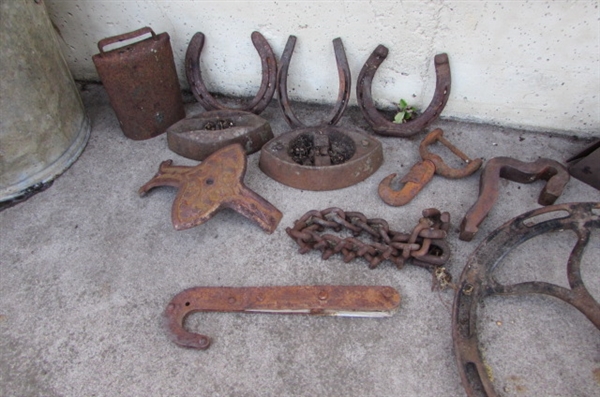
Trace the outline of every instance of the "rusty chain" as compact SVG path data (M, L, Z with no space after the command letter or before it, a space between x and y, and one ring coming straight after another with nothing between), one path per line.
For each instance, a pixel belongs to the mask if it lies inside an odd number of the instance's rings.
M369 263L369 268L374 269L385 260L389 260L400 269L411 259L412 264L428 269L433 273L434 285L441 289L451 285L451 276L444 267L450 255L450 250L445 240L450 224L450 214L433 208L423 210L423 216L410 234L390 230L388 222L382 219L367 219L365 215L359 212L347 212L335 207L321 211L313 210L308 212L295 222L293 228L286 228L287 234L298 243L301 255L315 249L322 251L322 259L326 260L335 254L341 253L346 264L357 257L364 257ZM344 230L351 232L351 237L340 237L329 233L321 234L327 229L331 229L338 233ZM370 237L372 242L364 242L357 238L364 232Z

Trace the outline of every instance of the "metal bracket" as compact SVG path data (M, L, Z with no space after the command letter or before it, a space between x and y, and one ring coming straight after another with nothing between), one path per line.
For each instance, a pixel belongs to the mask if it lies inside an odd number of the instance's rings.
M172 160L163 161L159 168L159 172L148 182L139 189L140 196L145 196L149 190L159 186L171 186L179 189L172 208L172 220L175 230L187 229L201 224L209 220L222 208L231 208L256 223L269 234L275 230L283 214L270 203L244 185L243 180L246 170L246 155L240 144L233 144L217 151L209 156L200 164L194 167L172 166Z
M545 206L553 204L560 195L570 178L566 168L556 161L545 158L541 158L533 162L528 163L507 157L497 157L489 160L485 166L480 178L479 197L473 206L468 210L461 223L459 239L465 241L471 241L477 232L479 226L492 208L497 199L499 193L500 177L517 182L528 184L540 179L547 181L539 196L538 203Z
M564 204L541 208L521 215L508 222L488 236L470 256L462 274L455 294L452 317L452 334L457 363L463 386L470 397L481 396L494 397L498 395L495 390L479 348L477 315L485 298L497 295L502 296L520 294L542 294L555 297L573 306L582 313L600 330L600 305L586 289L580 270L582 256L589 241L592 230L600 228L600 202ZM501 260L513 249L530 239L542 234L561 230L572 230L578 237L567 263L567 273L569 288L538 281L531 281L508 285L500 284L492 273L500 268ZM545 220L535 224L534 218L543 214ZM565 210L570 215L564 216ZM554 214L551 220L547 218Z
M261 59L262 67L262 80L259 90L253 99L246 105L239 109L235 109L229 108L219 103L209 92L202 78L199 59L204 45L205 35L198 31L192 38L188 46L185 59L186 71L187 79L193 94L198 102L207 110L238 110L247 111L258 115L267 107L273 96L276 89L277 69L277 61L274 53L270 45L261 33L254 31L251 35L252 41Z
M376 133L386 136L405 137L410 137L422 131L431 123L437 119L443 110L448 100L451 86L451 76L448 55L444 53L438 54L434 57L436 76L436 88L431 102L425 111L415 119L399 124L386 119L376 108L373 101L371 87L374 76L378 68L388 55L388 48L380 44L373 52L364 65L358 77L357 86L357 100L364 117Z
M208 349L211 341L208 336L190 332L184 329L184 323L187 316L195 312L234 312L255 313L298 314L328 316L367 317L389 317L396 311L400 303L400 295L393 287L378 286L279 286L277 287L197 287L188 289L176 295L167 306L164 316L167 329L174 342L179 346L198 349Z

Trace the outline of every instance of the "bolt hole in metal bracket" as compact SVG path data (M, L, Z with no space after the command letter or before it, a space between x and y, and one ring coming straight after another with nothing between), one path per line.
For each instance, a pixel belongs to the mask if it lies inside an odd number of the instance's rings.
M465 241L471 241L477 232L479 226L487 216L495 203L499 194L500 178L502 178L521 183L528 184L540 179L547 181L539 196L538 203L545 206L553 204L563 191L570 178L567 169L559 163L550 159L542 158L530 163L507 157L497 157L489 160L480 176L479 195L477 200L465 215L461 223L459 239Z
M284 286L262 287L197 287L184 290L173 298L165 310L164 317L167 330L173 341L179 346L204 350L210 346L211 340L208 336L187 331L184 327L186 317L195 312L230 312L313 315L324 316L359 317L389 317L397 310L401 299L397 290L387 286L331 286Z
M479 343L477 325L477 312L484 299L493 296L532 294L542 294L555 297L573 306L586 316L600 332L600 305L592 296L586 288L580 272L582 256L589 241L592 229L600 229L600 202L594 203L575 203L554 205L527 212L511 220L489 235L470 256L463 271L455 294L452 317L452 333L456 358L462 383L469 397L478 396L496 397L497 394L486 369ZM493 276L493 272L497 270L508 253L513 249L530 239L545 233L570 229L579 237L570 254L567 264L567 276L570 289L544 282L533 281L507 285L500 284ZM552 218L539 221L541 215Z
M364 65L358 77L357 86L357 100L364 117L376 133L384 136L405 137L410 137L422 131L430 124L437 119L443 110L448 100L451 86L451 75L448 55L444 53L438 54L434 57L436 76L436 86L433 98L426 110L415 119L400 124L394 123L383 116L375 106L372 95L372 81L378 68L388 55L388 48L380 44L370 56Z
M401 206L410 202L424 187L433 177L434 173L451 179L457 179L466 177L471 175L479 169L483 163L483 159L471 159L451 143L447 139L443 137L443 130L439 129L435 129L426 136L420 144L419 149L422 160L414 165L408 173L402 178L400 182L404 186L399 190L392 189L392 183L398 174L391 174L381 181L378 188L378 192L381 199L387 204L393 206ZM429 152L428 147L436 142L440 142L466 163L466 166L460 169L453 168L447 165L439 155Z
M259 163L260 169L268 176L286 185L300 189L321 191L338 189L354 185L371 175L379 168L383 161L383 150L379 141L363 132L335 126L341 118L348 104L351 87L351 75L342 40L337 37L333 42L339 78L339 88L337 101L329 116L318 126L308 127L300 121L294 113L287 92L287 80L289 67L296 42L296 36L289 36L286 46L282 55L278 76L278 89L279 102L286 121L293 130L269 141L261 152ZM292 156L293 144L299 140L305 140L314 143L314 164L298 164ZM336 145L345 142L344 146L348 147L347 154L342 162L336 163L331 160L332 153L336 154Z
M245 186L243 182L247 164L245 152L240 144L234 144L214 152L200 164L194 167L178 166L172 165L172 160L163 161L160 165L158 173L148 182L139 189L139 195L143 197L153 188L161 186L170 186L178 188L178 193L173 203L172 210L172 222L175 230L184 230L204 223L214 216L221 208L230 208L256 223L265 231L270 234L274 232L282 217L282 213L265 199Z
M264 111L274 96L277 83L277 60L271 47L263 35L256 31L251 34L252 41L260 57L262 66L262 78L260 87L254 98L248 103L238 109L231 108L221 104L210 94L203 80L200 65L200 58L206 37L200 31L193 36L188 46L185 59L186 76L195 99L208 111L197 116L184 119L169 128L167 132L168 145L171 150L183 156L197 160L202 160L216 150L237 142L243 146L248 155L261 149L264 144L274 137L269 123L258 115ZM231 127L216 131L209 131L204 127L219 120L226 120L232 123Z

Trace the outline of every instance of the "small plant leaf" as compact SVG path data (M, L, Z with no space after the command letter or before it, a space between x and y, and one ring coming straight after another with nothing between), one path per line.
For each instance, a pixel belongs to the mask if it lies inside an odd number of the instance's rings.
M408 105L406 101L403 99L401 99L399 103L400 110L402 111L406 109Z
M393 124L394 123L400 124L404 122L405 114L405 112L398 112L394 118Z

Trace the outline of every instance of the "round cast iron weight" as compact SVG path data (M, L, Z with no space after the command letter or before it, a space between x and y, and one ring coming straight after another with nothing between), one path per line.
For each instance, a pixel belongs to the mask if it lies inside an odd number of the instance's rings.
M257 94L248 104L239 109L231 109L219 103L209 92L202 79L199 59L204 45L205 35L200 32L196 33L192 38L188 46L185 60L186 76L191 89L197 101L207 110L240 110L250 112L258 115L267 107L273 96L276 88L277 76L277 61L273 51L269 44L261 33L254 31L251 36L252 41L261 59L262 67L262 78L261 85Z
M393 123L380 114L374 104L371 88L374 76L378 68L388 55L388 49L380 44L373 52L364 65L358 77L357 84L357 100L364 117L376 133L386 136L405 137L410 137L422 131L431 123L437 119L443 110L448 100L451 86L451 76L448 55L444 53L438 54L434 57L436 76L436 86L433 98L426 110L416 118L401 124Z
M600 229L600 202L594 203L574 203L549 206L525 213L511 220L490 234L470 256L458 283L454 299L452 318L452 334L457 363L462 383L468 396L483 396L494 397L498 396L489 375L479 347L477 314L484 299L493 296L536 294L548 295L559 299L573 306L586 316L600 332L600 305L588 291L581 276L581 260L593 229ZM545 233L570 229L578 238L566 265L569 288L538 281L532 281L506 285L499 283L492 274L499 268L503 260L510 251L528 240ZM546 220L535 223L534 218L543 214ZM551 213L555 215L552 219L547 219ZM570 215L564 216L565 211Z

